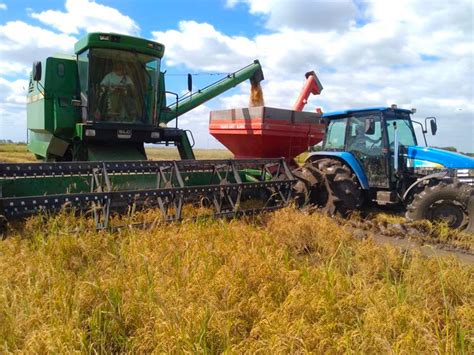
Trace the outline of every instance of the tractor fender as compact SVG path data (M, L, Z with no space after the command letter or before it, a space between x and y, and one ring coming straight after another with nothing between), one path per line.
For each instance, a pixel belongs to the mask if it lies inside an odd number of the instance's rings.
M405 201L406 199L409 195L412 190L421 183L433 179L437 180L441 180L449 178L450 176L448 171L441 171L443 172L439 172L424 176L422 178L418 178L415 182L411 184L405 192L402 197L402 201Z
M349 166L356 176L362 189L367 190L369 189L369 185L368 180L364 171L362 167L354 155L348 152L341 152L335 151L333 152L323 151L311 153L307 158L306 161L313 161L318 160L324 158L335 158L341 161L348 166Z

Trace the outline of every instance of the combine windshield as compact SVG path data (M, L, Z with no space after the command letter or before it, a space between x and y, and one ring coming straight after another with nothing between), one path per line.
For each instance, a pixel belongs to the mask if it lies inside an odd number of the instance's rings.
M89 66L89 91L85 96L89 98L87 120L101 122L139 123L150 124L156 120L156 102L160 63L158 58L138 53L112 49L91 49L88 56Z

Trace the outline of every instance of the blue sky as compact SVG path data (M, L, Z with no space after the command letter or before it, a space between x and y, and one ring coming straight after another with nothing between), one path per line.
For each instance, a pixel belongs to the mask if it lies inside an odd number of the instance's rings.
M266 77L263 83L266 105L278 107L291 107L303 83L305 71L316 70L324 87L321 96L311 98L306 110L322 107L324 111L389 105L395 103L404 108L417 107L415 118L422 120L427 116L438 116L438 135L428 139L431 144L439 146L455 146L464 151L474 152L474 78L473 7L472 1L410 0L388 1L334 0L246 0L162 1L56 0L48 1L0 0L0 139L26 140L25 89L31 62L56 52L72 53L73 43L88 31L110 31L135 35L156 40L166 45L164 66L169 74L232 72L246 65L256 58L260 59ZM212 148L220 146L207 132L208 114L211 109L247 106L249 85L245 83L180 118L181 127L194 131L198 147ZM186 77L168 76L168 88L180 92L186 88ZM213 75L201 75L194 78L195 89L220 78Z

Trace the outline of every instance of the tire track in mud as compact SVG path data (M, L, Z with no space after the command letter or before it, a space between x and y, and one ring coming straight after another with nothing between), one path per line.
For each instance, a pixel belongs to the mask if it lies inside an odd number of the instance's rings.
M391 223L377 221L376 218L372 219L367 219L355 218L347 221L345 227L357 240L370 239L379 245L390 245L405 251L406 250L411 251L415 250L427 257L449 257L454 256L461 263L467 265L474 265L474 234L458 232L453 230L449 233L454 237L460 236L460 241L459 245L454 245L452 240L444 241L435 238L437 232L435 228L429 230L430 223L418 222ZM463 243L463 239L472 238L470 243L467 241Z

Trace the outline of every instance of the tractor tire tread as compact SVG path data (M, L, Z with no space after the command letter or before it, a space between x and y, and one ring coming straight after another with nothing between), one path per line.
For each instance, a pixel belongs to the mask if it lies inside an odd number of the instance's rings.
M432 205L438 201L447 200L455 201L462 205L463 209L467 211L471 199L474 199L474 189L468 185L455 180L449 180L447 181L442 181L437 184L427 186L419 193L414 196L411 202L406 209L405 217L410 220L416 220L427 219L429 210ZM473 216L468 216L470 221L469 225L472 225Z

